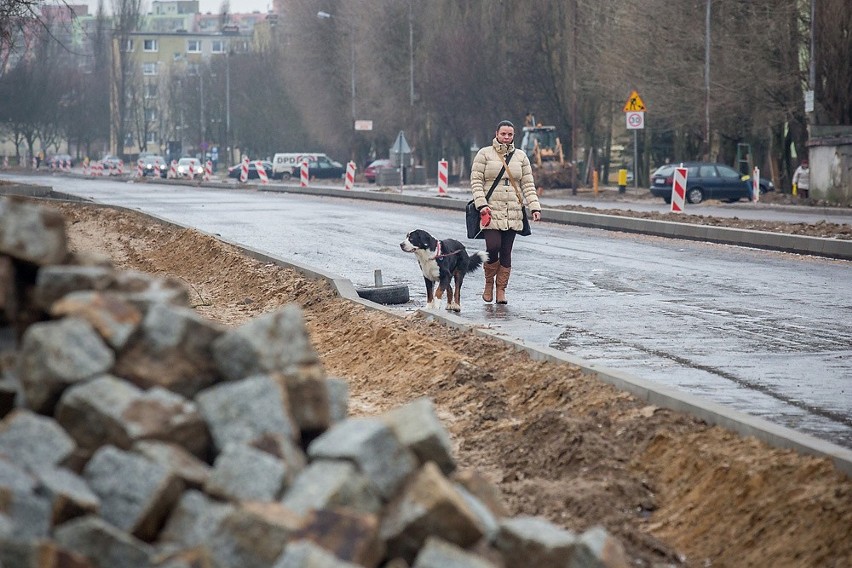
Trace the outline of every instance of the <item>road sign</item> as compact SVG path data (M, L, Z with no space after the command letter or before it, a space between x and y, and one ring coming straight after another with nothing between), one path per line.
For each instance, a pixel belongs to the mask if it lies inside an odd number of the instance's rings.
M647 110L644 103L636 90L633 90L630 95L623 109L624 112L641 112Z
M626 125L628 130L635 130L644 128L644 112L626 112Z
M354 129L357 131L373 131L373 120L356 120L354 124Z

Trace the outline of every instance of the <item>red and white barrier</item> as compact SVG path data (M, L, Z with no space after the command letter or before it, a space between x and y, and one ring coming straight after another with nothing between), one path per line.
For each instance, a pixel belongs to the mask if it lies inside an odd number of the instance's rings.
M212 177L213 172L212 165L212 161L208 160L205 164L205 168L204 172L203 181L209 181Z
M755 166L753 171L752 182L752 201L756 203L759 201L760 195L760 183L759 185L760 177L760 172L759 168Z
M356 165L354 161L348 161L347 166L345 177L345 183L344 190L352 190L354 186L355 177Z
M89 163L87 159L84 159L83 164L83 175L85 176L89 176L90 174L90 168Z
M675 168L671 200L671 212L683 212L685 203L685 196L688 172L686 168L682 167Z
M3 169L8 169L9 167L9 163L8 156L4 156L3 163Z
M170 164L169 170L167 174L167 178L172 179L178 179L177 162L176 160L172 160Z
M136 177L144 177L144 175L143 160L137 160Z
M245 183L248 179L248 174L249 158L245 156L241 164L240 178L240 182Z
M447 195L448 183L448 162L445 160L440 160L438 163L438 195Z
M302 161L300 168L300 187L308 187L309 183L309 165L308 161Z
M122 176L123 174L123 161L119 161L117 165L117 174L115 175Z
M259 160L255 162L255 167L261 184L268 184L268 176L262 161Z

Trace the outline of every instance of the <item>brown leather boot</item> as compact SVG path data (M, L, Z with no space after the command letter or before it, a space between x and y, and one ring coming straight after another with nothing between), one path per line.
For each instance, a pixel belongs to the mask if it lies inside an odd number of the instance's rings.
M499 266L499 260L491 263L485 263L483 266L485 277L485 287L482 296L483 301L489 303L493 301L495 279Z
M505 290L507 286L512 268L508 268L501 265L498 269L496 276L496 304L507 304L507 301L505 297Z

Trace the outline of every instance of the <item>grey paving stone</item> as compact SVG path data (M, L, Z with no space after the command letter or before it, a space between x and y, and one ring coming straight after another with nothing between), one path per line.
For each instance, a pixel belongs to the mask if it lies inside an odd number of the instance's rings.
M97 568L149 568L154 550L151 546L124 532L97 516L90 515L69 521L56 529L54 537L59 544L92 560Z
M224 331L224 327L204 318L193 309L156 302L150 306L138 330L118 356L115 367L115 374L125 378L144 388L160 386L189 398L219 381L221 377L213 361L211 349L214 342Z
M268 313L253 319L239 327L229 331L215 341L213 354L217 364L223 375L230 380L238 380L252 375L276 372L288 372L299 366L318 363L318 356L309 339L301 310L297 305L290 304L274 312Z
M279 504L254 502L243 504L226 515L218 524L215 532L208 541L213 559L220 566L247 568L267 568L275 562L283 552L285 545L296 531L302 527L302 519Z
M67 256L65 225L63 217L57 210L29 203L22 199L0 199L0 253L42 266L61 263Z
M183 480L188 488L201 489L206 482L211 469L209 465L177 444L153 440L142 440L133 444L132 451L141 454L150 460L170 469L173 473Z
M498 568L495 564L468 552L461 548L434 537L429 537L417 555L412 568Z
M391 427L399 440L416 455L421 465L429 461L435 462L445 474L450 474L455 468L455 462L452 455L452 444L448 433L436 415L434 405L429 398L420 398L414 401L387 412L382 417Z
M107 521L122 530L146 541L153 539L168 516L174 503L183 490L183 484L170 470L137 454L121 450L112 446L104 446L95 453L84 469L84 477L94 493L101 499L101 516Z
M132 304L116 293L88 291L71 292L56 301L50 307L50 313L53 318L70 317L79 317L89 322L112 348L116 350L122 349L142 322L142 312Z
M52 525L58 525L70 519L90 514L97 514L100 509L100 500L89 487L83 479L75 473L65 468L44 467L35 472L39 482L39 492L50 500L52 504Z
M273 501L279 498L286 481L286 466L282 460L265 452L242 443L229 443L218 455L204 488L207 493L215 497L235 501Z
M288 509L300 514L305 514L312 510L337 507L347 507L357 511L371 513L378 512L382 505L380 495L367 478L358 472L356 466L349 461L325 460L315 460L308 465L297 477L283 497L282 502Z
M17 368L17 374L21 382L27 406L40 413L50 413L62 392L70 385L88 380L109 371L115 360L113 352L89 323L82 319L73 317L60 320L33 324L24 333L21 344Z
M286 388L267 375L257 375L240 380L218 384L199 393L195 399L212 435L215 448L220 451L229 443L234 442L248 443L267 433L283 435L294 440L299 440L299 433L290 414Z
M234 505L218 501L197 490L188 490L183 493L168 519L160 536L162 542L175 543L187 548L206 544L215 532L221 520L234 510Z
M288 544L284 552L278 560L274 564L273 568L359 568L359 565L343 561L319 546L307 540L299 540Z
M561 528L540 517L519 516L514 518L504 519L500 524L500 529L494 543L495 547L502 552L508 566L528 565L544 568L564 567L571 556L577 543L577 537L573 532Z
M54 419L36 414L26 409L18 409L5 417L0 424L0 453L18 465L37 470L43 467L52 467L62 465L73 453L77 444Z
M114 280L114 271L110 268L99 266L52 265L42 267L37 274L34 294L37 304L47 312L53 303L68 294L78 291L97 291L107 289Z
M401 494L388 505L382 518L381 535L386 540L390 557L399 556L409 562L413 561L419 550L431 535L464 548L472 545L481 539L484 534L484 528L479 525L479 520L452 483L444 477L436 464L429 462L423 466L404 488Z
M380 419L368 418L351 418L337 424L313 441L308 448L308 454L311 459L348 459L357 465L359 469L375 486L384 499L390 499L414 470L417 463L412 453L402 445L389 426Z

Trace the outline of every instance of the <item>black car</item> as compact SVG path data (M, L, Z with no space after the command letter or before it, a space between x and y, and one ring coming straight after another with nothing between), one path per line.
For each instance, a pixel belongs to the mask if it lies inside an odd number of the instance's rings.
M148 154L139 158L142 163L143 171L143 176L148 176L167 177L169 167L165 160L162 156L153 154Z
M248 164L248 179L259 179L258 170L256 166L257 161L250 161ZM228 177L230 178L239 179L241 171L241 163L228 168ZM261 161L264 169L269 180L273 180L273 166L271 162L267 161Z
M337 161L332 160L325 156L319 156L315 158L307 160L309 167L309 179L339 179L345 176L346 167ZM301 175L301 166L296 164L291 171L284 171L278 176L284 180L294 179L299 180Z
M732 167L722 164L703 162L686 162L681 165L687 169L686 202L696 204L708 199L717 199L733 203L742 199L751 199L752 193L752 176L740 174ZM672 189L675 169L679 164L671 164L657 169L652 176L650 190L652 195L663 198L667 204L671 202ZM770 179L760 178L759 183L761 194L775 190L774 186Z

